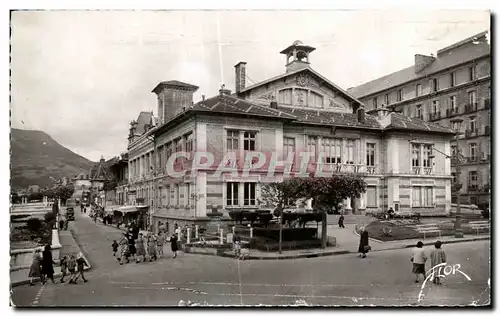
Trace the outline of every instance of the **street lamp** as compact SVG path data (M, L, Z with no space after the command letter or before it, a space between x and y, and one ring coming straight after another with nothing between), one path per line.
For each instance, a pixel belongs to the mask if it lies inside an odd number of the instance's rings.
M456 206L456 219L454 224L455 238L464 238L463 231L461 225L462 218L460 202L460 191L462 186L460 182L461 164L461 157L459 143L459 137L460 133L457 129L456 136L456 149L453 155L455 159L456 167L455 177L456 179L454 186L456 191L456 199L457 197ZM433 150L437 151L443 155L448 159L451 159L452 157L438 150L433 146ZM429 158L434 158L434 155L430 155Z

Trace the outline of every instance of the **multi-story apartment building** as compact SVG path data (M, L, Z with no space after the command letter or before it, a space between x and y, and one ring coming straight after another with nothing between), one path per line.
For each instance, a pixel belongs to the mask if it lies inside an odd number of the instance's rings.
M483 32L439 50L436 56L415 55L415 65L347 90L366 105L368 113L384 107L401 113L411 118L416 118L450 127L459 133L458 144L461 154L465 157L461 162L461 169L459 178L461 186L461 202L479 205L483 208L488 207L490 198L491 128L491 58L487 32ZM456 161L452 158L452 175L456 175ZM456 139L452 144L452 153L457 149Z
M240 62L235 67L236 93L232 94L223 86L217 95L192 104L193 94L199 87L177 81L162 82L152 91L158 95L158 123L151 113L142 112L137 120L131 123L128 151L129 179L128 198L132 201L141 196L153 211L155 228L160 221L171 225L175 222L181 224L206 222L211 211L221 211L225 214L232 209L256 209L260 207L260 189L262 184L283 180L287 168L293 172L304 171L303 166L297 156L308 151L312 156L306 170L313 173L321 166L331 173L355 173L363 176L368 185L366 193L358 199L354 197L345 201L347 211L353 208L359 211L385 209L392 207L396 210L415 210L419 212L449 212L451 203L451 162L440 155L431 155L434 149L451 155L450 142L454 134L450 128L410 118L382 109L372 115L365 113L363 103L311 68L308 55L315 49L298 41L281 52L287 60L285 73L246 88L246 63ZM208 153L213 154L213 161L203 159L196 164L194 153ZM288 160L292 165L272 165L272 158L281 161ZM172 176L172 170L167 170L171 162L175 172L183 173L181 177ZM180 152L187 152L189 157L175 157Z

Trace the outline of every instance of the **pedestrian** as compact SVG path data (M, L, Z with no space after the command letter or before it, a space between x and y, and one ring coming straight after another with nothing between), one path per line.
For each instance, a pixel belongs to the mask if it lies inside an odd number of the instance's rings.
M145 254L146 256L145 250L143 234L141 232L135 242L136 254L136 263L139 263L145 261Z
M174 233L170 239L171 245L171 249L173 253L173 258L174 260L177 256L178 246L177 241L177 237Z
M423 242L419 241L413 251L413 254L411 260L413 263L413 267L412 271L416 276L415 284L416 283L420 282L418 278L419 274L422 274L425 281L426 276L425 265L427 258L427 257L423 248Z
M84 267L88 267L88 266L83 256L82 252L79 252L76 260L77 266L77 270L78 270L75 278L73 284L76 284L80 276L83 279L84 283L88 282L84 275Z
M148 251L149 261L156 260L157 260L156 249L156 244L154 238L154 236L150 236L149 238L148 236Z
M60 215L58 215L60 219L59 222L59 229L62 230L64 229L64 220L62 216Z
M233 246L235 257L235 258L239 259L241 255L241 239L239 235L235 234L233 237Z
M344 216L345 215L341 214L338 221L339 228L345 228L344 223Z
M129 250L128 249L128 242L126 238L125 237L121 239L119 245L120 243L120 257L118 260L120 263L120 265L123 265L123 263L127 263L129 262L128 255Z
M135 238L134 238L129 234L127 238L128 246L128 256L133 258L131 259L134 260L136 259L136 251L135 242Z
M76 259L74 254L71 254L68 261L68 269L70 276L69 284L73 284L75 280L76 274L76 268L77 264Z
M441 249L442 244L441 241L436 241L435 245L435 249L431 252L430 257L431 265L431 269L432 269L438 265L446 262L446 255L443 249ZM440 279L439 274L435 273L433 279L433 283L439 285L440 283Z
M68 275L68 258L67 256L63 256L61 259L60 264L62 276L61 275L60 283L64 283L64 277Z
M55 284L54 277L54 271L53 264L55 264L52 257L51 249L50 245L46 245L44 250L42 254L42 273L44 277L43 284L45 284L47 280L47 278L51 280L53 284L54 282Z
M368 253L370 249L371 251L371 246L369 246L369 237L368 233L365 228L366 227L361 227L360 230L360 241L358 251L361 255L362 258L366 258L366 253Z
M113 253L113 255L116 259L117 255L118 247L119 247L118 242L117 244L116 240L113 240L112 247Z
M29 275L30 281L30 286L34 286L34 279L36 278L40 278L41 282L44 283L43 274L42 276L41 270L42 258L41 253L41 249L37 248L33 253L32 263L30 267Z
M158 234L157 242L156 247L157 245L157 254L159 260L163 255L163 251L164 241L165 241L161 231Z

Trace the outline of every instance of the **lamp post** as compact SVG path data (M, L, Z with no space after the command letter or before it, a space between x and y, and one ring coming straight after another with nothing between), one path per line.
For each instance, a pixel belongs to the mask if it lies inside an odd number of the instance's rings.
M455 177L456 179L454 186L456 191L456 217L454 225L455 238L463 238L463 231L461 226L462 218L460 200L460 191L462 186L460 182L461 164L461 156L459 144L459 137L460 133L457 129L456 136L456 149L453 155L455 159L456 167ZM433 147L434 150L444 155L446 158L451 160L452 156L450 156L440 151ZM434 158L434 154L428 157L430 158Z

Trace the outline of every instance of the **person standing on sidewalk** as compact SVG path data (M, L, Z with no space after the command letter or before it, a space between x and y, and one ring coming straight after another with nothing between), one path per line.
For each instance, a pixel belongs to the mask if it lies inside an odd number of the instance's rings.
M344 218L343 214L341 214L338 221L339 228L345 228L344 223Z
M136 263L140 263L145 261L145 254L146 256L145 250L143 234L141 233L139 233L139 235L135 242L136 254Z
M161 230L158 234L157 243L157 254L159 260L163 255L164 239L164 235L163 237Z
M73 284L76 276L76 268L77 264L76 259L74 254L71 254L69 259L68 262L68 270L70 275L69 278L69 284Z
M177 237L174 233L170 239L171 245L171 249L173 253L173 258L174 260L177 256L178 246L177 241Z
M36 278L40 278L41 282L44 283L43 274L42 276L41 269L42 259L41 252L40 248L38 248L34 251L33 256L33 258L29 273L30 282L30 286L34 286L34 279Z
M364 226L363 225L360 229L360 241L358 251L361 255L362 258L366 258L366 254L371 248L369 245L369 236Z
M119 247L118 242L117 244L116 240L113 240L112 247L113 253L113 255L116 259L117 255L118 247Z
M80 275L85 283L89 281L84 277L84 267L88 267L88 266L83 256L82 252L79 252L77 258L76 262L77 264L77 269L78 271L74 280L73 284L77 284L77 280L79 279Z
M425 265L427 258L425 251L423 248L423 242L419 241L413 251L413 254L411 260L413 263L413 267L412 271L416 276L415 284L416 283L420 282L419 281L418 277L421 273L423 276L424 281L426 277Z
M54 277L54 271L53 264L55 264L52 257L51 249L50 245L46 245L44 250L42 254L42 274L44 275L44 279L43 284L45 284L47 280L47 278L51 280L53 284L54 282L55 284Z
M61 275L60 283L64 283L64 277L68 275L68 270L67 272L68 264L68 258L67 256L63 256L61 259L60 264L62 276Z

